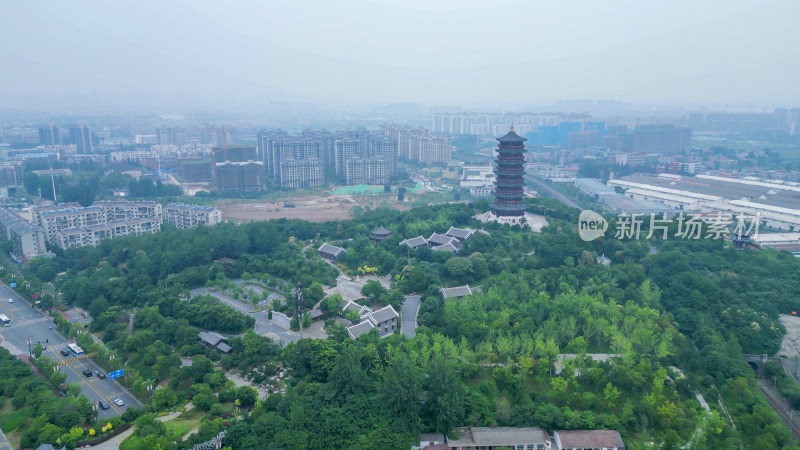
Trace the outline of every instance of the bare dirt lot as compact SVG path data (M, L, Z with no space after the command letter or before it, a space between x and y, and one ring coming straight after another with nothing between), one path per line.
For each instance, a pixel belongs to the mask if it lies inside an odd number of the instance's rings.
M283 201L269 201L241 202L221 201L217 203L217 207L223 212L224 219L233 221L237 223L285 218L293 218L316 222L321 222L335 220L346 220L352 218L351 210L354 206L369 207L375 207L388 199L384 196L368 195L339 195L335 196L298 198L290 200L295 204L295 208L286 208ZM395 201L388 202L391 207L399 209L408 209L407 203L399 204Z

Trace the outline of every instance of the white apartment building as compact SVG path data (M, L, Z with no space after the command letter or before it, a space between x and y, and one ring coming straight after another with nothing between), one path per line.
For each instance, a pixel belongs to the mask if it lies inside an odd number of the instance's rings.
M86 245L97 245L102 239L118 237L127 234L136 234L153 233L160 230L163 219L162 205L152 201L100 201L88 207L81 207L76 203L46 206L33 208L32 213L35 225L41 228L47 241L64 249Z
M165 211L165 222L172 224L178 229L183 230L200 225L210 226L214 226L222 222L222 212L215 208L207 206L203 206L175 203L171 203L166 206Z

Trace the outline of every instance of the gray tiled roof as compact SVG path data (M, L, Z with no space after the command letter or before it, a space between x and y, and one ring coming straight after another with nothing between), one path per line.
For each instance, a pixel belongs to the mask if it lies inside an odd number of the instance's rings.
M462 229L454 227L450 227L450 229L444 235L450 236L456 238L460 240L465 240L471 237L474 233L474 231L470 229Z
M507 134L501 137L496 139L497 141L502 142L523 142L527 140L528 139L523 138L518 135L513 131L509 131Z
M415 248L428 245L428 241L422 236L420 236L413 238L404 240L400 242L400 245L405 245L411 248Z
M378 236L387 236L391 234L391 231L387 229L381 225L379 228L373 231L372 235L377 237Z
M457 247L451 243L447 243L447 244L436 246L432 248L432 250L437 251L448 251L454 253L458 251Z
M229 345L223 342L221 342L216 346L218 350L224 353L229 353L231 350L232 352L232 347Z
M376 323L379 323L399 317L398 313L394 309L391 305L385 307L373 312L371 315L373 319Z
M451 447L470 446L513 446L521 444L543 444L549 441L549 437L543 429L536 427L471 427L457 429L460 434L458 438L450 438L448 444Z
M448 243L452 243L455 239L452 237L436 233L434 233L426 240L430 243L438 245L443 245Z
M441 288L440 292L444 298L457 297L461 297L465 296L472 295L472 291L468 285L463 286L448 288Z
M346 253L345 249L338 247L325 243L323 243L321 247L317 250L319 252L335 256L337 256L341 253Z
M356 339L362 335L368 333L373 327L369 322L363 321L358 324L348 327L347 330L351 338Z
M198 333L198 338L204 342L209 345L215 346L226 339L218 333L202 331Z

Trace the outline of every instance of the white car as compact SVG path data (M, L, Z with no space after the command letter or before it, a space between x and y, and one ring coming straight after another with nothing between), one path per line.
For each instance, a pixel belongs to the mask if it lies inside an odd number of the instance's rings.
M119 398L118 398L114 400L114 403L118 406L123 406L124 404L123 400Z
M9 298L8 301L8 303L14 303L14 302L13 298Z

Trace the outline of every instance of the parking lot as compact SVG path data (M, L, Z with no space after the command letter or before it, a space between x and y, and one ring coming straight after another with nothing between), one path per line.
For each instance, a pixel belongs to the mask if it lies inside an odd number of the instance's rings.
M141 403L115 380L96 378L97 372L106 372L89 358L76 360L72 355L62 356L59 350L66 349L69 342L54 330L52 319L41 311L34 308L5 284L0 283L0 314L4 314L12 320L11 326L0 327L0 336L3 341L2 345L15 355L29 355L29 350L39 343L46 347L44 354L55 361L71 361L58 367L66 376L66 383L77 383L88 399L96 405L101 400L107 401L111 407L107 410L99 409L98 417L102 418L114 416L123 413L129 406L142 407ZM89 379L82 374L82 370L90 370L93 376ZM120 407L113 403L118 397L124 404ZM9 298L13 299L13 303L8 302Z

